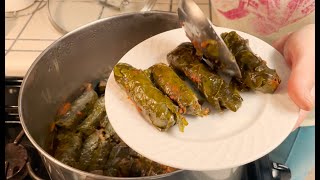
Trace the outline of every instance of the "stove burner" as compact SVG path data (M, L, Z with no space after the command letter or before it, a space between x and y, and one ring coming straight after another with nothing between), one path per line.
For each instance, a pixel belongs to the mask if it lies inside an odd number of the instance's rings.
M13 141L15 142L6 144L5 149L5 175L7 180L16 180L29 179L25 177L29 176L28 175L34 180L43 180L37 176L33 170L33 167L37 167L37 165L32 166L31 163L31 159L35 158L35 153L31 147L30 148L28 144L20 144L20 142L24 136L24 132L22 129ZM36 168L37 171L40 168ZM40 162L36 162L34 163L38 163Z
M26 177L28 173L27 169L26 168L26 164L28 159L28 155L26 150L22 145L14 143L10 143L5 146L5 160L6 166L5 170L6 170L5 174L7 179L22 179Z
M5 152L5 173L6 179L15 180L37 180L50 179L49 175L42 160L40 155L37 150L32 144L29 140L24 134L23 130L21 126L19 117L18 112L18 97L23 77L6 77L5 80L5 145L6 143Z

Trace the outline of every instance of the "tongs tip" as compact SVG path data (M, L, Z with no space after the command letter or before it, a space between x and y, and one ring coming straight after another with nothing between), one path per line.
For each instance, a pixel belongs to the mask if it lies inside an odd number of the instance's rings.
M212 40L214 40L220 44L219 48L219 52L220 58L213 57L211 58L218 60L225 67L221 70L226 74L233 77L241 78L241 73L237 63L234 57L221 38L215 31L213 25L209 19L204 15L202 11L193 0L179 0L178 7L178 14L180 25L184 28L186 35L194 45L195 42L199 44ZM198 49L204 54L208 55L208 53L204 53L204 48L195 47Z

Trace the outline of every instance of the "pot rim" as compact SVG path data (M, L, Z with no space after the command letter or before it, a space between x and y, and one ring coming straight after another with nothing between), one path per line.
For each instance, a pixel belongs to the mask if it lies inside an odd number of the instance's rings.
M63 35L46 48L35 60L31 65L24 77L21 86L18 98L18 111L21 124L24 131L26 135L30 141L41 154L46 158L58 165L70 171L89 177L102 179L105 178L111 178L116 180L131 179L129 180L153 179L165 177L170 176L176 173L184 171L185 170L179 170L172 172L158 175L154 176L134 177L116 177L99 175L91 173L74 168L59 161L44 150L34 139L29 132L26 125L24 121L24 117L21 105L24 98L24 93L25 85L29 78L29 75L40 61L44 59L41 58L54 46L59 42L64 39L73 34L79 31L99 23L110 20L110 19L114 19L122 17L135 15L154 14L167 14L171 15L176 13L169 12L155 11L148 11L144 12L139 12L127 13L119 15L109 17L97 20L77 28Z

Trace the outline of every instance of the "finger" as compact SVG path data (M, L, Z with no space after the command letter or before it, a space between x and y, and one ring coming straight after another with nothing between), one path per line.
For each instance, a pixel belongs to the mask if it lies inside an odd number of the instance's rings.
M283 54L283 50L286 42L289 37L291 34L291 32L289 33L288 34L273 42L272 46L276 49L282 54Z
M305 120L307 116L310 112L308 111L300 110L299 117L292 131L296 130L299 126L300 128L301 123Z
M294 68L292 72L291 73L288 83L288 93L290 97L299 107L300 108L304 110L309 111L311 110L314 104L314 96L312 93L312 88L314 88L314 76L313 74L308 72L304 66L308 66L306 65L301 65L298 67Z
M292 63L292 71L288 83L288 91L289 95L294 102L302 109L308 111L313 107L314 101L314 95L312 95L311 91L314 86L315 76L315 46L314 29L312 29L312 26L306 26L306 27L290 35L290 38L287 40L283 50L283 54L286 60Z

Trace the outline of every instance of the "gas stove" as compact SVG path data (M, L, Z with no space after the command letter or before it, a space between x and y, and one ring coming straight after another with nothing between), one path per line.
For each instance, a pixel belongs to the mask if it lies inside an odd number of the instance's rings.
M20 123L18 112L18 97L20 86L22 82L22 78L18 77L6 77L5 82L5 175L7 179L14 180L29 180L33 179L37 180L44 179L50 179L48 174L36 149L35 148L24 134L24 132Z

